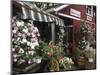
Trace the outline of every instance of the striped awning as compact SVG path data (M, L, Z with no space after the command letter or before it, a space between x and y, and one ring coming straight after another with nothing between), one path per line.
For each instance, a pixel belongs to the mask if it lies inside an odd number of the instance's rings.
M34 5L32 5L29 3L18 1L13 1L14 3L15 4L21 8L22 12L21 14L20 12L20 18L25 19L31 19L35 21L46 22L54 22L57 24L55 25L64 26L64 24L63 20L53 15L48 13L41 10L37 7Z

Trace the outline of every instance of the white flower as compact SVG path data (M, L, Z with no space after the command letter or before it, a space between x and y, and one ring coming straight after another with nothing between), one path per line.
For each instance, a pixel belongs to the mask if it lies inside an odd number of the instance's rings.
M69 61L71 60L67 57L66 60Z
M13 57L16 58L17 56L17 54L13 54Z
M29 47L31 43L28 41L27 40L27 44Z
M93 58L89 58L88 60L91 64L92 63L94 62Z
M22 40L24 43L28 41L25 39Z
M12 48L13 53L15 50L15 48Z
M28 33L26 34L29 36L32 34Z
M17 62L17 58L13 58L15 59L12 61Z
M69 64L72 63L72 59L70 57L69 60Z
M28 51L29 54L34 55L35 51Z
M81 29L84 30L84 28Z
M38 36L40 36L39 32L37 35Z
M23 32L28 33L28 29L23 29Z
M16 35L20 36L23 34L19 33Z
M35 62L37 63L41 63L41 60L43 59L39 58L38 59L37 58Z
M24 53L24 50L21 48L20 47L19 53Z
M34 44L33 46L31 46L32 49L36 49L35 48Z
M37 47L39 45L38 41L36 41L35 44Z
M32 60L36 63L41 63L42 58L38 57L39 58L33 58Z
M32 26L32 24L28 23L28 26Z
M29 58L28 63L29 64L33 63L32 62Z
M16 23L18 27L20 26L24 26L24 22L22 21L17 21Z
M35 45L36 47L35 43L31 43L30 45L32 49L35 49Z

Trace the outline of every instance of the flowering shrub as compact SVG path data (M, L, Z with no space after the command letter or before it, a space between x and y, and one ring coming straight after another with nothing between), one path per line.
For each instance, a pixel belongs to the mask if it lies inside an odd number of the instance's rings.
M67 57L62 57L60 58L59 59L59 63L61 68L62 66L64 70L67 70L72 68L72 66L74 63L71 58Z
M84 22L81 24L81 29L82 33L91 33L92 29L91 29L90 25Z
M79 42L79 47L82 51L83 50L85 49L88 42L87 39L86 41L84 36Z
M94 48L92 47L87 46L87 47L84 52L84 53L86 57L87 59L88 57L88 62L93 63L95 62L96 56L96 52Z
M81 31L84 33L88 32L88 26L84 25L86 26L82 25L81 27Z
M41 58L38 57L38 58L35 59L34 54L36 53L35 48L35 47L39 45L38 42L38 36L40 36L39 33L38 29L36 28L38 27L34 27L31 20L28 21L28 22L18 19L20 18L13 17L12 20L12 48L13 62L19 64L27 63L30 64L34 62L39 63L40 63L41 59ZM37 61L35 60L37 59Z
M64 27L60 27L59 30L60 31L56 34L58 35L57 39L58 41L63 43L64 35L65 37L65 32Z

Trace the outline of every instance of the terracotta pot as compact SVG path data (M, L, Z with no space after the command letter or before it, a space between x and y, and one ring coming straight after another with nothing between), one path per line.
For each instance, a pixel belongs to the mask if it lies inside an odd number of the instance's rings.
M78 60L78 65L80 69L85 69L86 61L87 61L85 57L81 56L80 56Z

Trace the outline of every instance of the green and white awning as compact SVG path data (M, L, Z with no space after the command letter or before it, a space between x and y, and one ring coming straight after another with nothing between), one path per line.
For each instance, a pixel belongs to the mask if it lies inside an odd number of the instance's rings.
M64 26L64 24L63 20L55 16L45 12L41 10L35 6L28 3L23 2L19 1L13 1L14 3L15 4L21 8L22 12L20 15L21 18L24 19L31 19L35 21L46 22L54 22L57 24L55 25Z

